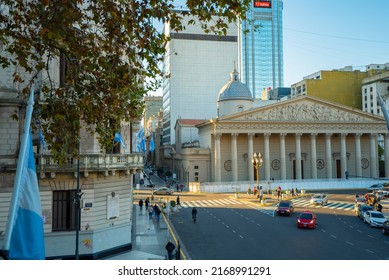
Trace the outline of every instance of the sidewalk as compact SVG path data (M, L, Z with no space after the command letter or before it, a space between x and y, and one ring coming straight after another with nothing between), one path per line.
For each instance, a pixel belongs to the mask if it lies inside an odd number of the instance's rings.
M162 214L161 214L159 223L149 218L148 214L144 206L141 212L138 206L134 204L133 213L132 250L106 258L108 260L165 260L166 251L165 247L169 239L173 239L172 238Z

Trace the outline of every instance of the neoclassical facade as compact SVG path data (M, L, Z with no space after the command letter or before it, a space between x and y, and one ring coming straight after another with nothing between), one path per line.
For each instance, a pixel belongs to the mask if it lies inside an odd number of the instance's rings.
M211 182L224 182L251 181L256 180L258 175L261 180L316 179L324 179L354 177L379 178L378 135L383 134L385 147L389 147L389 136L384 118L349 107L310 96L304 96L297 98L278 102L268 105L222 116L202 123L196 126L199 130L200 147L211 149L210 166ZM261 153L263 161L258 173L252 163L253 153ZM389 149L385 149L384 157L385 163L385 176L389 176Z

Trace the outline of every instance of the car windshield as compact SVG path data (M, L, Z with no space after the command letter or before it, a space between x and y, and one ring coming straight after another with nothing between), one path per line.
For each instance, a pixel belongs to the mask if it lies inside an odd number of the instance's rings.
M366 207L362 207L361 210L364 211L372 210L372 207L368 206L364 206Z
M312 214L308 213L304 213L300 215L300 219L312 219Z
M280 202L279 205L279 207L289 207L289 203L287 202Z
M371 213L371 217L376 218L384 218L384 215L381 213Z
M325 196L321 195L317 194L319 195L313 195L313 198L322 198Z

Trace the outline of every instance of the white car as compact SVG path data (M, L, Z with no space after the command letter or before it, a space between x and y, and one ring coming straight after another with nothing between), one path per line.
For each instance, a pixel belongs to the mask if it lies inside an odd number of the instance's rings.
M372 191L375 190L381 190L385 187L384 186L383 184L375 184L371 185L369 188L368 186L368 190Z
M382 227L384 222L387 221L387 220L384 215L380 212L376 211L373 211L369 210L371 211L366 211L363 215L363 221L373 227Z
M323 205L328 203L328 198L326 194L314 194L311 199L311 201L310 199L311 204L318 204Z

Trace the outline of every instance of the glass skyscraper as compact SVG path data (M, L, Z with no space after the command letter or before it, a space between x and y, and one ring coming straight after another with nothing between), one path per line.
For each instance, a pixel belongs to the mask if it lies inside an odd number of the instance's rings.
M254 0L247 15L248 20L240 22L239 41L239 58L241 77L241 81L247 85L252 93L255 99L260 99L264 90L268 89L272 89L283 86L284 79L283 66L283 23L282 19L283 1L279 0L264 1ZM254 27L259 26L259 28Z

